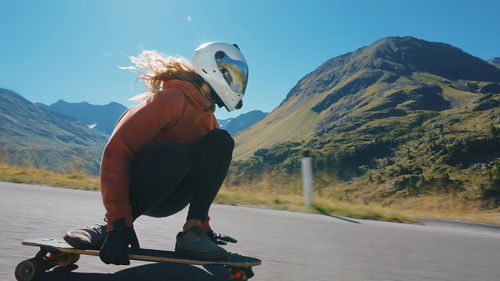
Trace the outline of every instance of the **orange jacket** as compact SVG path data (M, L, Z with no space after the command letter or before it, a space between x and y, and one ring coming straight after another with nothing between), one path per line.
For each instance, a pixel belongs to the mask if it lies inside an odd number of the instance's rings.
M118 121L103 153L101 165L101 190L103 201L106 211L106 218L108 222L108 231L112 230L112 222L117 219L124 218L127 226L132 226L131 207L129 203L129 184L130 180L129 169L133 160L141 150L151 145L166 142L177 142L188 147L193 144L201 137L210 131L220 127L214 115L215 107L206 108L204 99L198 89L189 82L177 80L171 80L164 83L162 91L150 98L136 105L125 112Z

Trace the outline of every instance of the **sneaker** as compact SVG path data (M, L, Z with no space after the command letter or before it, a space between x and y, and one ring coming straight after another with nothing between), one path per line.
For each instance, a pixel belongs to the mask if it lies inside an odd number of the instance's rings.
M107 234L107 225L101 225L97 224L81 229L76 229L68 231L64 234L63 238L67 243L73 247L78 249L99 250L104 242Z
M194 226L186 231L178 233L176 243L175 250L178 254L189 257L193 258L202 259L225 259L228 257L228 253L226 250L219 246L211 240L209 238L206 234L204 229L200 226Z

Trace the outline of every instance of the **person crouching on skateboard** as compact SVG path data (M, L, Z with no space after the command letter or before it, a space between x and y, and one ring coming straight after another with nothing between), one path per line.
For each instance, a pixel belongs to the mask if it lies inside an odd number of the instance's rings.
M220 129L214 113L216 104L230 111L241 108L248 77L248 65L237 45L220 42L209 42L197 48L190 63L185 58L165 57L154 51L143 51L140 56L130 58L136 65L135 69L141 68L141 78L147 89L146 93L135 97L148 98L124 113L117 123L103 153L100 178L103 203L105 207L107 225L98 225L66 232L63 239L74 248L99 249L102 262L117 264L129 264L128 247L138 248L139 244L132 224L139 216L166 217L177 213L189 204L189 211L182 231L176 237L175 252L189 257L207 259L225 259L229 253L217 244L236 241L229 237L215 234L209 226L208 210L223 182L232 158L234 142L229 132Z

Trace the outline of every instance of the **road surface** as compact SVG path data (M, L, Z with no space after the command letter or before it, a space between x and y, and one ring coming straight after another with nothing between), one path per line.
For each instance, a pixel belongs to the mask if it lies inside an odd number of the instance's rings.
M234 236L239 242L225 248L230 251L260 258L264 263L254 268L255 276L251 281L266 280L302 281L307 280L351 280L355 281L372 280L403 280L500 281L500 231L442 226L430 226L390 223L364 220L344 220L329 216L270 210L258 208L215 205L211 208L212 225L216 231ZM16 264L22 260L33 257L38 249L20 245L23 239L46 237L60 237L65 230L103 222L104 211L98 192L0 182L0 227L1 231L0 280L14 280L13 272ZM43 280L194 280L227 280L227 272L218 266L204 268L196 266L158 263L132 262L131 266L111 266L101 263L97 257L82 256L77 269L71 272L48 272ZM173 249L176 234L183 224L186 210L174 216L160 219L141 217L136 222L135 227L142 247L161 249Z

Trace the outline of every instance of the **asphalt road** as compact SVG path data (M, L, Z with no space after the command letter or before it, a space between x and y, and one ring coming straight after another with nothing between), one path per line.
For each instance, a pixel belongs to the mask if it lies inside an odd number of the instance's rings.
M212 225L216 231L232 235L240 242L225 248L229 251L260 258L264 263L254 268L255 276L252 280L316 280L385 280L411 280L500 281L500 232L470 227L429 226L389 223L363 220L345 220L335 217L244 207L214 205L211 209ZM98 192L87 191L0 182L0 229L1 233L0 280L14 280L14 268L18 262L33 257L38 249L21 245L21 241L28 238L60 237L65 230L102 222L104 212ZM43 280L222 280L227 279L227 272L218 266L206 267L174 264L134 262L129 266L111 266L103 264L97 257L82 256L77 268L71 272L48 272ZM184 210L175 216L159 219L144 217L136 221L135 227L142 247L161 249L173 249L176 235L183 223L186 214Z

